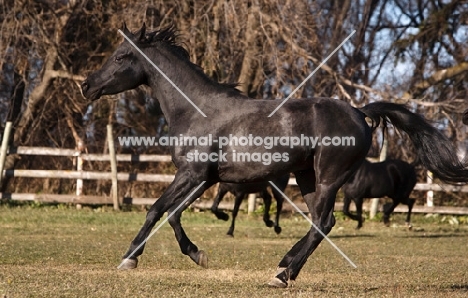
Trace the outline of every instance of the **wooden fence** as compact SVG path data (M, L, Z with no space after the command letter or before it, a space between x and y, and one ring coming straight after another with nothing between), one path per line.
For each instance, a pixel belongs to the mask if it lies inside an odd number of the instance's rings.
M117 173L117 162L171 162L171 157L164 155L149 155L115 154L114 150L110 150L109 154L87 154L74 149L68 149L41 147L16 147L8 148L7 143L9 135L7 123L0 150L0 175L0 182L3 177L51 178L64 179L73 179L77 180L76 194L56 194L6 193L0 193L0 199L7 199L23 201L35 201L51 203L98 204L113 204L115 209L119 209L119 204L152 205L157 198L124 198L117 200L117 181L135 181L169 183L173 181L175 175L136 173ZM7 154L47 156L60 156L76 158L76 169L70 170L37 170L11 169L3 170L4 162ZM111 196L99 196L83 195L83 180L113 180ZM432 206L430 202L423 206L414 205L413 212L418 213L468 214L468 207L454 207ZM458 186L444 184L442 185L430 183L417 183L414 190L429 192L468 192L468 185ZM99 161L111 163L111 172L83 171L83 161ZM208 209L212 202L197 201L192 205L196 208ZM112 133L112 128L108 126L108 140L112 140L108 148L114 148ZM407 212L407 206L398 206L394 212ZM289 186L297 186L295 178L290 178ZM341 210L343 204L337 203L334 210ZM307 211L305 204L297 204L302 210ZM223 208L228 209L232 208L232 204L219 206ZM369 210L369 206L364 205L364 210Z

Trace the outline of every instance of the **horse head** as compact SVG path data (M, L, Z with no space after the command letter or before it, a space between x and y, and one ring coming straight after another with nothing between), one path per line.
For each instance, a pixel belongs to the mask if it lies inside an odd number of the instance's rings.
M136 88L140 85L147 83L147 77L144 70L144 65L140 62L144 60L142 56L130 42L125 39L124 40L99 70L92 73L82 82L81 87L83 96L91 100L99 99L103 95L116 94L127 90ZM122 29L122 33L132 41L137 47L143 47L147 41L146 38L146 27L144 23L140 30L134 33L130 32L124 22Z

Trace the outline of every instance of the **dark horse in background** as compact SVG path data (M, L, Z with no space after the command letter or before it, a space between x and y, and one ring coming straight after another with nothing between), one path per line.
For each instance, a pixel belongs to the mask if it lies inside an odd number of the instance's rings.
M406 220L407 225L411 227L410 221L412 208L414 204L415 200L409 197L416 183L416 174L414 166L401 160L395 160L389 159L382 162L374 163L365 160L359 168L343 186L342 189L344 193L344 201L343 212L352 219L358 221L357 229L361 228L363 223L362 210L363 202L364 198L380 198L386 196L392 199L393 203L388 203L384 205L384 210L383 222L388 226L390 222L389 219L391 214L397 205L401 203L408 205L408 212ZM356 215L350 213L349 208L352 199L356 206Z
M265 139L270 136L348 137L352 137L353 142L334 146L313 146L304 142L303 146L283 146L279 144L271 149L256 145L243 146L233 141L222 148L224 157L208 162L188 160L188 153L213 154L220 152L219 144L200 145L188 144L171 147L172 161L178 169L174 180L148 211L145 222L125 253L120 267L124 269L136 268L146 240L157 221L167 212L173 212L172 216L168 219L183 254L188 255L196 264L206 267L208 263L207 254L196 246L187 236L181 224L181 213L208 188L218 182L240 183L269 181L292 172L295 176L305 202L310 212L314 224L322 233L312 226L305 236L296 243L279 263L276 273L268 285L276 287L287 287L289 280L295 280L308 258L331 230L335 223L333 212L337 192L363 162L370 147L373 129L382 119L408 134L416 149L422 164L441 179L448 182L468 182L468 168L458 160L453 144L440 132L426 122L424 118L411 112L403 106L387 102L375 102L358 109L341 100L329 98L306 98L289 100L270 117L268 117L280 104L282 100L249 100L232 86L217 83L204 74L201 68L190 62L188 52L176 42L176 32L170 28L147 33L144 26L133 35L124 25L123 32L128 39L122 42L100 69L90 74L81 84L83 95L90 100L96 100L105 94L115 94L144 85L150 86L161 107L167 121L170 135L205 136L210 135L215 139L229 135L241 137L251 134ZM267 159L277 153L284 158L268 163L249 160L238 161L235 156L240 152L248 153L252 157ZM374 124L371 128L366 121L366 116ZM175 88L165 77L171 80L180 90ZM150 64L142 53L152 61ZM194 105L203 112L205 116L196 109Z
M235 219L238 213L241 203L247 194L256 193L260 193L260 195L264 201L264 212L263 219L267 227L274 227L274 231L278 234L280 234L282 229L279 225L279 219L284 199L282 194L274 188L271 189L277 202L277 206L275 222L271 221L270 218L269 213L272 201L272 197L268 191L269 183L267 182L257 182L255 183L246 183L242 184L228 183L220 183L219 186L218 192L212 205L211 210L216 216L219 219L227 221L230 217L224 212L219 210L218 207L224 196L229 192L235 196L234 208L233 208L231 225L227 233L228 235L233 236L235 224ZM276 178L273 182L283 193L289 181L289 174Z

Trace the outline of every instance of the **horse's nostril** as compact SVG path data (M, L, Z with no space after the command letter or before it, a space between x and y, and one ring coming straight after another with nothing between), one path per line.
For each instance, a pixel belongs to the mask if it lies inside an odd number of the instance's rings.
M82 82L81 87L83 91L86 91L89 87L89 86L86 80Z

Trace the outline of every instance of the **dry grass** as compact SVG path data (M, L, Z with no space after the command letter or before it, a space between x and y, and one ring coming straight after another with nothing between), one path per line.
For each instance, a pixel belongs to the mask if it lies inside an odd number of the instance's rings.
M136 271L116 271L119 261L144 219L143 212L115 212L105 209L92 209L74 210L63 206L34 208L30 206L14 207L0 205L0 294L4 297L189 297L345 297L461 297L468 296L468 224L455 226L439 219L426 220L415 216L415 229L411 232L402 227L384 228L381 223L367 221L361 231L354 231L355 223L339 218L330 238L359 266L355 270L327 243L323 242L304 267L293 287L286 289L272 289L265 286L282 256L309 228L303 219L293 216L282 220L283 233L277 237L271 229L264 227L259 216L240 215L234 239L225 235L229 224L217 220L209 213L184 213L184 223L187 233L196 244L207 252L210 258L210 269L203 270L181 254L169 225L164 226L149 242ZM404 217L396 216L395 222L402 223Z

